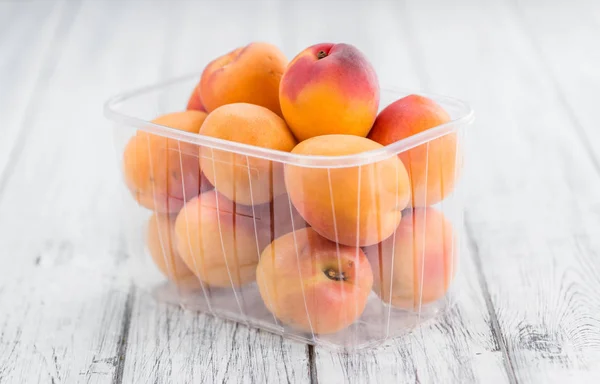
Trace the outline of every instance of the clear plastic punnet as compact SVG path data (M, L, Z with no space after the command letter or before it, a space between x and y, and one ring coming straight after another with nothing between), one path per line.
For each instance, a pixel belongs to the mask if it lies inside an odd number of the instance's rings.
M434 100L450 115L450 121L389 144L355 154L339 156L311 155L268 149L170 128L155 121L158 116L184 110L200 74L190 74L167 82L120 94L105 103L105 116L113 123L116 152L123 177L123 216L133 278L137 286L158 300L279 334L284 337L337 350L354 350L376 346L435 318L452 304L451 293L463 252L462 238L464 147L465 130L474 121L470 106L453 98L382 87L379 110L408 95L418 94ZM144 182L151 187L142 190L131 187ZM331 146L342 145L333 139Z

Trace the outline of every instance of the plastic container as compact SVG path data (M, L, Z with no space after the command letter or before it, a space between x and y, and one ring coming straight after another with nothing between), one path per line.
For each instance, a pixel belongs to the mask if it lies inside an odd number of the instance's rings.
M149 122L160 115L183 110L200 74L192 74L174 80L115 96L105 104L105 114L114 124L114 135L119 164L123 168L123 153L128 142L139 131L175 140L169 150L178 160L177 171L199 172L193 165L203 159L217 171L215 175L226 181L229 172L236 171L242 182L253 183L250 195L259 196L265 184L285 186L285 178L294 178L295 191L285 191L270 202L252 205L234 204L226 198L217 198L203 177L200 189L208 189L209 197L196 198L199 193L183 186L185 206L171 216L157 215L152 227L148 224L154 212L137 203L135 196L123 182L124 215L133 276L137 286L152 293L157 299L269 331L291 339L335 349L350 350L374 346L410 330L437 315L451 304L451 287L456 278L461 252L463 202L461 196L465 129L474 119L469 105L452 98L429 95L450 114L452 121L379 149L348 156L305 156L255 147L179 131ZM404 207L398 227L398 207L390 208L382 186L396 185L397 190L408 187L392 180L398 175L381 164L395 164L402 153L418 166L419 159L428 161L424 176L434 185L446 166L455 160L453 175L437 183L448 192L443 200L425 208ZM316 232L330 230L346 242L356 238L362 241L362 233L385 236L391 224L393 233L384 242L369 246L344 245L326 240ZM413 92L382 89L380 111L392 102ZM324 222L308 229L297 208L299 200L305 215ZM412 197L425 201L432 188L412 191ZM149 151L139 156L156 163L163 158ZM181 250L192 256L194 266L178 258ZM332 206L331 211L310 212L311 204L320 207ZM357 233L344 220L357 222ZM167 276L185 276L176 282ZM280 241L273 249L269 243L276 239ZM165 199L157 190L154 199ZM361 223L360 214L368 219ZM161 272L155 260L164 267Z

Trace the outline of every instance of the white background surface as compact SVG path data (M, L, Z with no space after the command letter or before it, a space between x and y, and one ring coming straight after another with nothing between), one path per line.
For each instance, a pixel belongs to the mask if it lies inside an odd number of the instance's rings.
M592 0L560 1L464 0L451 3L439 0L373 1L198 1L0 0L0 383L69 382L159 383L174 382L305 382L536 383L600 383L600 127L598 123L600 81L600 2ZM469 134L465 224L471 257L463 262L457 307L438 322L375 350L355 355L334 354L221 320L159 304L135 289L128 276L118 200L121 181L109 124L102 116L102 103L113 93L202 69L207 60L255 39L280 45L289 57L318 41L350 42L363 50L375 65L382 83L456 96L472 103L478 119Z

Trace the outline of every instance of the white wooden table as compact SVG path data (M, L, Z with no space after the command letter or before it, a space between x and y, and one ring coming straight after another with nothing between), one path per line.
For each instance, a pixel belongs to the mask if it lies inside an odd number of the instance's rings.
M599 383L600 377L600 2L595 0L481 0L445 2L441 0L369 1L262 0L246 1L0 0L0 383L146 383L231 382L270 383L287 382L550 383ZM283 47L288 57L316 41L350 42L360 47L374 62L382 83L452 95L472 103L478 119L469 134L468 172L465 181L467 203L464 223L470 250L457 285L457 306L437 322L375 350L353 355L335 354L221 320L157 303L134 287L128 274L118 199L121 182L108 122L102 117L102 103L113 93L202 69L201 63L251 40L266 40Z

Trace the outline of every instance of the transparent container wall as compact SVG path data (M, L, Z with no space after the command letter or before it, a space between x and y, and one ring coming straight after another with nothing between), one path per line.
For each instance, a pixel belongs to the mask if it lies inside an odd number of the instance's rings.
M284 335L289 338L340 349L353 349L376 345L391 337L404 333L436 315L450 304L450 292L460 262L462 212L461 185L464 127L457 123L442 136L372 162L364 161L359 165L325 166L275 161L183 141L143 131L122 121L115 123L115 142L123 174L123 195L127 202L123 217L127 225L128 246L133 256L131 266L136 284L152 293L157 299ZM184 109L197 78L191 77L127 96L111 106L120 114L144 120ZM383 92L381 108L406 95L398 92ZM458 105L441 100L440 104L456 119L463 112ZM133 184L147 186L143 190L132 188Z

